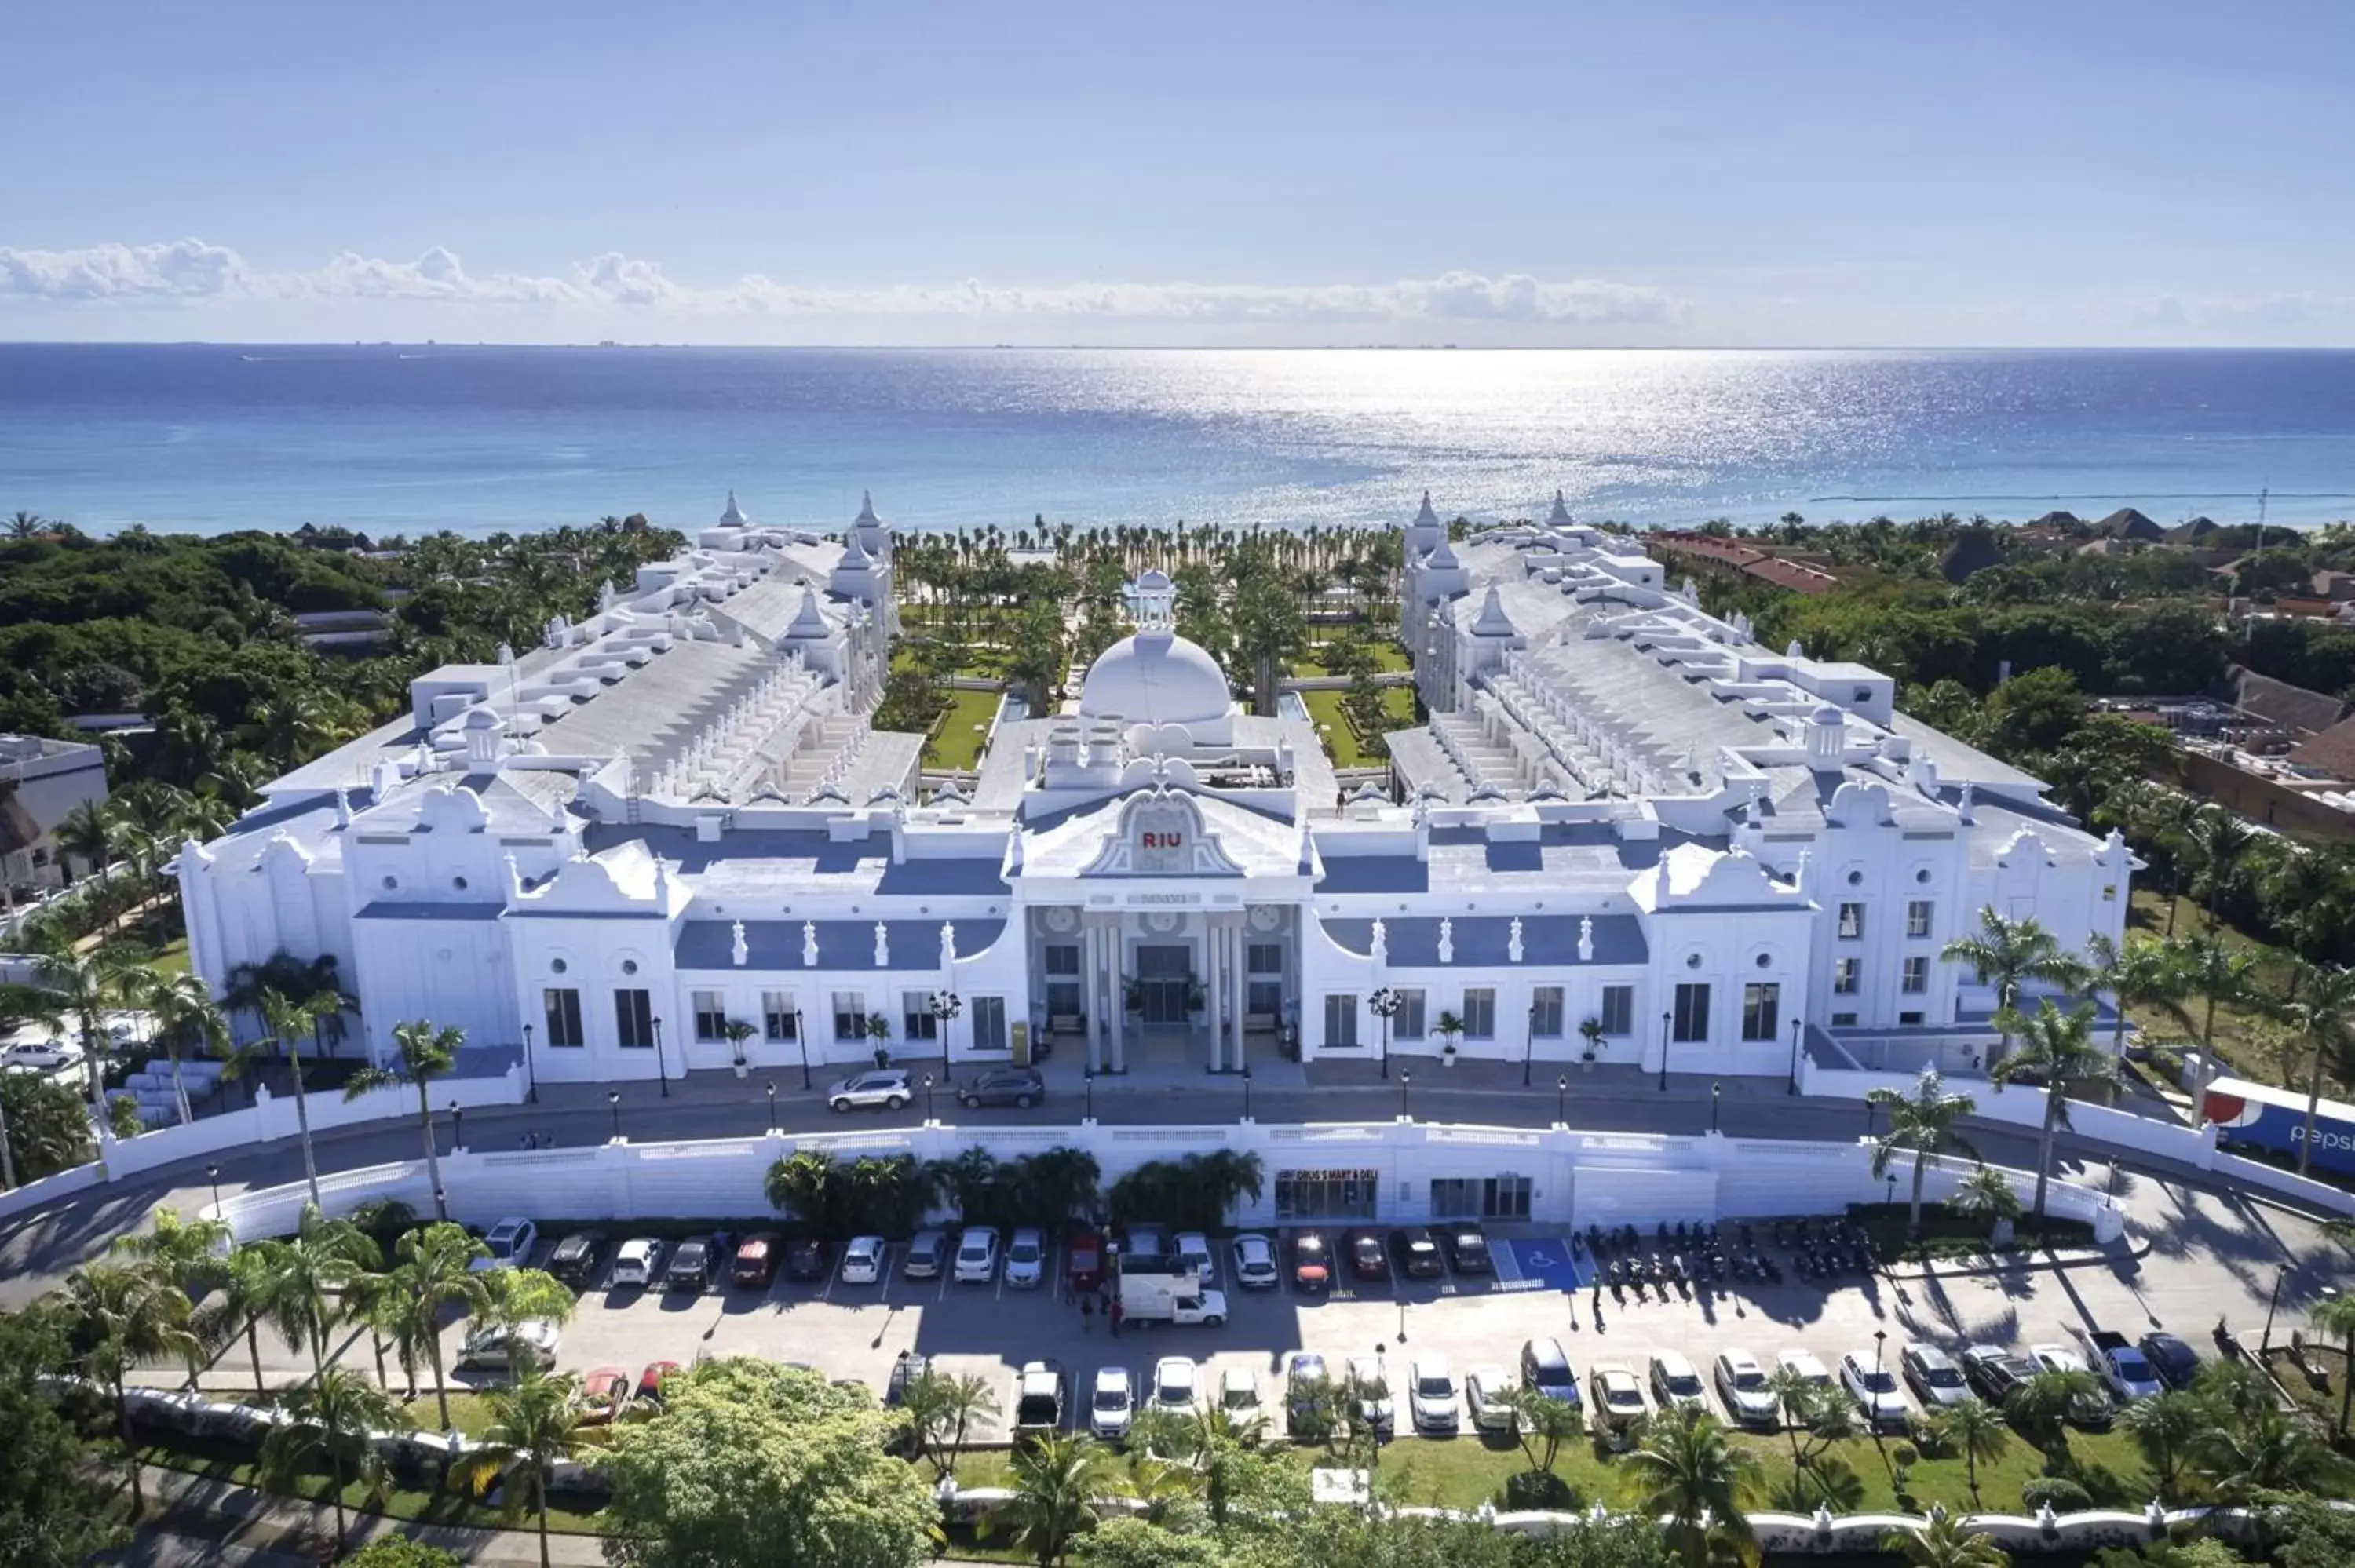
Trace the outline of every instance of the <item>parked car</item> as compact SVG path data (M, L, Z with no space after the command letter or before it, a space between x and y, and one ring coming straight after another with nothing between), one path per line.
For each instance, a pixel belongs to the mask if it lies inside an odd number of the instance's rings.
M1777 1366L1780 1371L1793 1373L1806 1385L1815 1390L1832 1386L1833 1379L1819 1359L1810 1352L1803 1350L1786 1350L1777 1356Z
M1875 1366L1873 1356L1854 1351L1844 1354L1839 1364L1839 1382L1854 1400L1870 1426L1877 1432L1904 1432L1907 1408L1895 1374L1884 1366Z
M1322 1355L1310 1351L1295 1351L1290 1354L1285 1364L1285 1411L1288 1427L1295 1428L1316 1418L1318 1403L1326 1397L1328 1380L1326 1362Z
M881 1236L870 1235L855 1236L845 1245L838 1269L838 1277L843 1284L873 1284L879 1280L885 1262L886 1244Z
M905 1402L910 1388L927 1375L930 1371L930 1357L903 1351L895 1360L891 1371L888 1376L883 1403L888 1406L898 1406Z
M1966 1380L1987 1403L2000 1407L2006 1403L2011 1392L2041 1370L2034 1361L2001 1347L1987 1345L1967 1346L1960 1358Z
M993 1226L968 1226L963 1231L954 1267L954 1277L957 1283L989 1283L996 1276L998 1259L999 1234Z
M1386 1361L1380 1357L1352 1357L1348 1363L1348 1376L1355 1404L1349 1414L1352 1421L1383 1437L1394 1432L1395 1405L1388 1383Z
M2138 1344L2153 1367L2169 1388L2179 1390L2189 1388L2201 1363L2200 1359L2189 1344L2170 1332L2157 1331L2142 1336Z
M664 1253L664 1243L655 1238L632 1238L617 1248L609 1278L609 1288L652 1286L659 1272Z
M62 1039L52 1038L39 1042L20 1042L10 1045L0 1053L0 1066L10 1070L45 1072L77 1064L81 1060L81 1053Z
M1775 1427L1781 1425L1781 1405L1759 1361L1746 1351L1733 1350L1720 1353L1713 1361L1714 1376L1720 1399L1737 1424L1747 1426Z
M593 1278L602 1255L602 1238L592 1232L576 1232L566 1234L557 1244L547 1263L546 1270L551 1277L576 1287L586 1287Z
M2155 1367L2138 1347L2115 1331L2084 1330L2072 1324L2072 1330L2086 1348L2091 1364L2120 1404L2153 1397L2166 1389Z
M522 1266L527 1260L537 1243L536 1225L528 1219L510 1217L498 1221L484 1239L489 1254L468 1262L468 1271L476 1273L488 1272Z
M1371 1230L1353 1229L1342 1234L1339 1249L1353 1277L1361 1281L1387 1281L1390 1274L1389 1260L1380 1236Z
M1524 1340L1519 1358L1521 1385L1538 1394L1579 1408L1582 1403L1576 1373L1559 1340L1550 1339Z
M1247 1367L1231 1366L1221 1372L1218 1405L1231 1422L1240 1428L1263 1418L1264 1414L1257 1375Z
M559 1344L559 1333L555 1324L533 1319L513 1326L491 1325L476 1329L464 1340L456 1363L461 1368L509 1369L530 1361L544 1367L553 1364Z
M1013 1233L1005 1255L1005 1284L1010 1287L1034 1288L1042 1282L1046 1258L1043 1232L1036 1227L1020 1227Z
M1608 1446L1618 1451L1633 1444L1635 1429L1648 1414L1641 1381L1632 1370L1619 1363L1596 1364L1589 1372L1595 1422Z
M908 1070L890 1068L864 1072L836 1083L827 1090L827 1104L835 1112L846 1112L854 1108L879 1108L895 1111L903 1107L912 1096L911 1078Z
M927 1278L937 1277L948 1256L948 1242L945 1231L935 1226L918 1231L906 1248L901 1267L902 1276L909 1278Z
M1044 1076L1033 1066L1009 1066L990 1069L980 1073L957 1092L960 1101L969 1108L989 1106L1011 1106L1024 1109L1044 1100L1046 1090Z
M1163 1357L1155 1366L1153 1401L1157 1407L1191 1414L1197 1408L1199 1397L1199 1369L1193 1359L1180 1356Z
M2094 1430L2105 1430L2114 1421L2115 1410L2106 1392L2097 1390L2071 1400L2070 1419L2081 1426ZM2056 1342L2030 1345L2028 1354L2038 1369L2044 1372L2071 1371L2091 1373L2092 1370L2083 1356L2070 1346Z
M1332 1255L1327 1237L1321 1231L1307 1230L1296 1233L1293 1238L1293 1282L1295 1289L1304 1293L1322 1295L1329 1292L1332 1282Z
M665 1289L703 1291L709 1283L711 1255L710 1244L701 1239L691 1239L680 1242L673 1250L664 1274Z
M1123 1228L1119 1235L1119 1250L1123 1255L1132 1256L1165 1256L1171 1249L1167 1228L1156 1223L1136 1222Z
M635 1393L636 1399L659 1408L663 1402L663 1386L666 1379L684 1370L679 1362L666 1360L648 1363L639 1378Z
M784 1249L785 1271L790 1278L802 1281L823 1279L830 1264L827 1244L816 1237L795 1237Z
M1925 1408L1934 1409L1960 1404L1974 1396L1955 1360L1938 1346L1917 1342L1908 1345L1901 1357L1901 1371L1905 1382Z
M1231 1248L1235 1280L1238 1286L1254 1288L1273 1287L1281 1281L1273 1247L1268 1237L1259 1233L1245 1233L1235 1237Z
M1180 1232L1175 1237L1171 1245L1181 1266L1193 1267L1200 1282L1206 1286L1214 1286L1218 1283L1215 1255L1205 1234L1199 1232Z
M1465 1373L1466 1399L1476 1430L1512 1432L1518 1427L1518 1411L1512 1398L1513 1382L1506 1368L1496 1362L1476 1363Z
M1495 1270L1489 1243L1481 1226L1467 1221L1448 1224L1444 1233L1450 1267L1458 1275L1492 1275Z
M1104 1257L1103 1240L1100 1234L1092 1229L1080 1228L1072 1231L1066 1238L1064 1266L1065 1277L1073 1293L1093 1292L1100 1287L1103 1279Z
M1041 1360L1025 1363L1018 1375L1013 1413L1013 1430L1018 1438L1055 1434L1061 1429L1065 1399L1065 1375L1059 1362Z
M1459 1430L1460 1392L1448 1361L1443 1356L1418 1357L1412 1364L1409 1382L1411 1418L1416 1431L1452 1434Z
M1648 1363L1649 1383L1653 1395L1660 1410L1678 1408L1707 1409L1706 1387L1690 1360L1679 1351L1655 1352Z
M1444 1265L1437 1240L1427 1227L1398 1227L1390 1232L1390 1248L1401 1272L1411 1278L1436 1278L1444 1272Z
M633 1383L627 1371L616 1365L596 1368L583 1376L581 1386L581 1419L583 1424L595 1425L611 1422L627 1403L633 1392Z
M1134 1383L1125 1367L1099 1367L1094 1376L1089 1414L1089 1431L1100 1441L1115 1443L1124 1440L1135 1415Z

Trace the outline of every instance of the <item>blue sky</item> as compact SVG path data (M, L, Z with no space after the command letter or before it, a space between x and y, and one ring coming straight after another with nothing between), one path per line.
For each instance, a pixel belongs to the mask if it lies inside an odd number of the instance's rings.
M0 147L0 338L687 340L716 343L1742 344L2355 343L2353 5L2318 4L1789 4L795 6L783 4L346 5L13 0L0 13L13 129Z

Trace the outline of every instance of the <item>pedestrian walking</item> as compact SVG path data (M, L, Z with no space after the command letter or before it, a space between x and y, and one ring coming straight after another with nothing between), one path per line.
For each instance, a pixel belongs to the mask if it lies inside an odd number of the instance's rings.
M527 1151L531 1150L535 1148L533 1135L527 1132L522 1136L520 1140L522 1148Z
M1081 1304L1083 1333L1091 1332L1093 1317L1094 1301L1092 1297L1082 1298Z

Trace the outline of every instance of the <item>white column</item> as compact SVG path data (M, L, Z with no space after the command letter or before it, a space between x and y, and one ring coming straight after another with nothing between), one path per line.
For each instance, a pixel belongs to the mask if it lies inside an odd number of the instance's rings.
M1241 967L1241 945L1243 927L1239 924L1230 924L1220 933L1221 961L1226 966L1231 1018L1222 1028L1229 1031L1236 1065L1240 1067L1245 1065L1242 1028L1243 991Z
M1084 1007L1087 1020L1085 1030L1090 1067L1099 1074L1104 1070L1103 1046L1106 1017L1103 994L1101 932L1093 924L1086 924L1082 928Z
M1116 1022L1113 1037L1113 1070L1125 1072L1125 1054L1130 1027L1122 968L1124 959L1122 917L1116 915L1111 917L1105 930L1108 951L1107 971L1113 996L1112 1005Z
M1212 1054L1211 1064L1214 1070L1222 1066L1224 1045L1221 1010L1223 989L1223 929L1217 924L1216 916L1205 916L1203 948L1208 972L1207 995Z

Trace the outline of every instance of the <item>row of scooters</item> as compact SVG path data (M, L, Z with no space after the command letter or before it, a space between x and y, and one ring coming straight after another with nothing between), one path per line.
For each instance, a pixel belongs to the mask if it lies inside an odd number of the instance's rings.
M1660 1223L1648 1242L1633 1224L1608 1229L1591 1224L1583 1237L1572 1233L1572 1252L1591 1255L1617 1300L1668 1299L1671 1290L1683 1300L1731 1281L1779 1286L1784 1270L1759 1245L1759 1237L1749 1222L1737 1222L1730 1249L1716 1223ZM1870 1236L1859 1226L1842 1219L1774 1221L1773 1245L1790 1254L1796 1275L1806 1280L1832 1279L1848 1273L1870 1273L1879 1262Z

